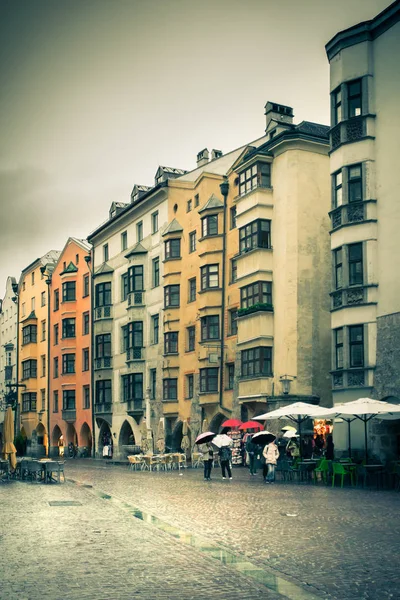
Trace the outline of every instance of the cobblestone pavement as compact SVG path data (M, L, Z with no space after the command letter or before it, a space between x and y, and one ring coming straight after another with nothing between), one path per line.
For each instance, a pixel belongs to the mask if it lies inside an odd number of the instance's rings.
M278 482L274 485L264 485L260 474L251 479L246 468L235 468L232 481L221 481L219 468L212 471L212 482L204 482L201 469L187 469L180 475L178 471L153 473L129 471L127 467L110 465L100 461L70 461L67 465L67 478L91 484L98 489L152 514L188 532L199 534L259 566L269 569L288 580L315 592L321 597L349 600L400 598L400 520L399 516L400 496L399 492L327 487L322 484L315 485Z

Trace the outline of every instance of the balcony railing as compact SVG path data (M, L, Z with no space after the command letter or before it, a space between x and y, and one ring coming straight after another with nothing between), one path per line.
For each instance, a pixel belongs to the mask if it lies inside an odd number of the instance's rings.
M103 403L95 403L94 408L95 415L96 414L104 414L111 413L112 411L112 402L105 402Z
M109 369L112 368L112 357L103 357L101 358L95 358L94 362L94 366L95 370L105 369Z
M144 292L142 291L138 291L136 292L132 292L128 294L128 308L136 306L141 306L144 304L144 300L143 295L144 297Z
M126 351L126 361L141 360L142 360L142 354L143 348L141 347L134 347L132 348L128 348Z
M244 316L250 314L261 311L266 312L273 312L273 308L272 304L262 303L258 303L246 308L242 308L238 310L238 317Z
M76 410L75 408L73 409L62 409L62 418L65 422L70 423L72 423L76 421Z
M330 212L332 227L332 229L338 228L344 224L355 223L363 222L366 218L365 213L365 204L362 202L353 202L355 203L346 204L339 207Z
M330 140L331 150L336 149L340 144L356 142L366 136L367 132L366 121L366 116L357 116L342 122L337 125L330 130Z
M361 387L366 386L365 375L365 369L355 369L353 370L344 370L336 371L332 373L332 389L338 388Z
M356 287L350 288L334 291L336 292L331 293L332 301L332 310L346 306L352 306L360 304L364 304L366 301L366 289L362 286L358 286Z
M95 320L106 319L112 319L112 306L108 305L109 306L96 307L94 310L94 318Z
M144 407L143 400L144 399L141 398L137 399L131 399L127 401L127 412L130 413L143 413L144 411Z

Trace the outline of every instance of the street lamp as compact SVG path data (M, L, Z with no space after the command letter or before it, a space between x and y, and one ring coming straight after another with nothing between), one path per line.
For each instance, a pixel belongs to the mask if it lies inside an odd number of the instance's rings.
M91 390L91 404L92 426L92 458L95 458L96 446L95 416L95 401L94 378L94 249L92 245L90 254L85 255L84 258L90 273L90 337L91 341L90 358L91 374L90 372Z
M290 389L290 385L293 380L297 378L294 376L289 375L285 374L285 375L280 376L280 381L282 385L283 394L288 396Z
M225 327L225 291L226 285L225 281L226 277L226 271L225 267L226 261L226 224L227 202L227 198L229 191L229 184L228 180L225 176L220 185L220 190L223 197L223 224L222 237L223 235L222 244L222 269L221 278L222 282L221 301L221 331L220 354L220 367L219 388L220 386L219 395L219 406L224 409L223 402L224 368L224 349Z

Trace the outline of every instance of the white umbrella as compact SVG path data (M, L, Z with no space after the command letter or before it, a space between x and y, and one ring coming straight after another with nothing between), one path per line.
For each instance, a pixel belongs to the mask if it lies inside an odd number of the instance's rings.
M233 440L227 435L225 434L219 434L214 437L211 443L218 448L220 448L226 446L230 446L233 444Z
M298 433L297 435L296 430L286 430L282 437L285 438L292 439L290 438L298 437Z

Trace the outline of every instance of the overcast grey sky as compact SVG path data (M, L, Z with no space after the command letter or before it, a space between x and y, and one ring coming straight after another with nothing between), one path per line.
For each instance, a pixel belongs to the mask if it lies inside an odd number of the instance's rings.
M338 31L375 16L392 2L386 0L183 0L0 0L0 298L3 294L7 275L19 277L21 269L51 249L62 249L68 236L84 237L106 218L111 201L128 201L134 183L151 185L159 164L191 170L194 166L197 152L205 147L228 151L261 136L265 128L264 105L268 99L293 106L296 123L304 119L329 124L329 69L323 45Z

